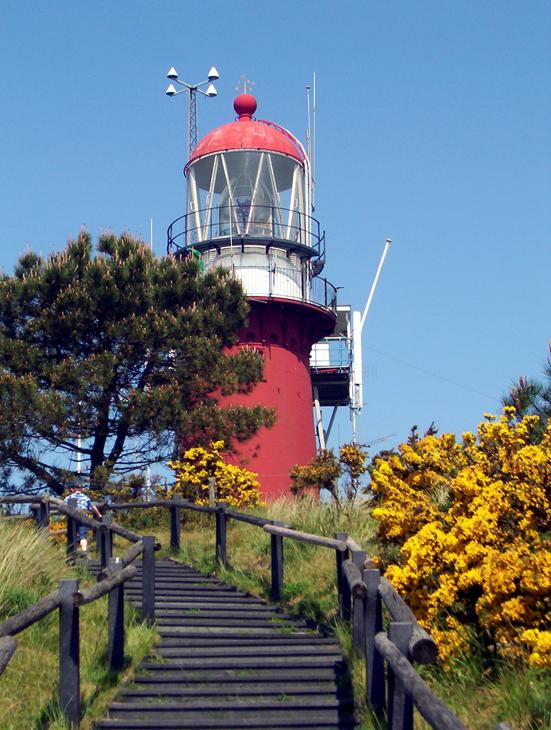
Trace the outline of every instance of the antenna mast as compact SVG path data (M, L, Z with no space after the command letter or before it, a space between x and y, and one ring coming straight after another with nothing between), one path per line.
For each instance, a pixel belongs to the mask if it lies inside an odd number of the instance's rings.
M316 169L316 128L317 108L316 85L316 74L314 71L313 76L313 132L312 155L311 165L312 171L312 196L311 203L313 212L315 209L315 191Z
M312 163L312 154L311 131L311 116L310 93L310 85L306 85L307 107L307 124L306 137L307 147L308 169L308 192L311 200L309 201L312 212L313 210L313 186Z
M188 129L188 142L189 156L195 148L197 144L197 113L196 90L192 87L189 91L189 106Z
M205 96L212 98L216 96L217 92L212 82L218 79L219 75L217 69L213 66L209 71L207 80L202 81L195 84L190 84L179 79L178 74L175 68L171 67L167 74L167 78L185 88L178 92L172 83L167 87L165 94L171 98L185 92L189 93L188 134L188 159L191 155L191 152L195 149L197 142L197 105L196 94L200 93ZM208 84L208 88L205 92L201 87Z

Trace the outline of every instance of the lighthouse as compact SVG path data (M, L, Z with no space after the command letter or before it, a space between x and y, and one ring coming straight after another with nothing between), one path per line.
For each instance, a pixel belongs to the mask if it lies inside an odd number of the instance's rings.
M199 257L203 268L226 267L241 281L250 305L248 324L239 334L237 347L253 348L262 353L264 360L264 378L251 392L222 398L220 404L261 405L275 409L277 421L272 428L262 428L251 440L238 445L230 458L237 464L258 473L263 496L268 502L290 493L289 470L296 464L307 464L316 453L310 352L315 344L334 333L337 321L336 288L321 275L325 261L325 236L318 221L312 215L312 177L308 155L296 137L277 123L256 118L257 101L251 94L242 93L234 101L235 119L211 131L197 143L185 168L187 183L187 205L185 214L172 223L168 231L168 252L177 256L193 255Z

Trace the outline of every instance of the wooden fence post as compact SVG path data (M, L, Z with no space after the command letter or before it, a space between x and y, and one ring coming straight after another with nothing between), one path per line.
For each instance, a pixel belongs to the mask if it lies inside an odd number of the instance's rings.
M381 599L379 593L380 573L379 569L368 569L363 571L363 579L367 587L367 594L365 604L365 647L366 669L366 698L368 706L381 718L385 707L385 685L384 662L375 645L375 635L383 629Z
M388 669L388 714L387 727L391 730L413 730L413 704L411 698L407 695L401 681L396 677L389 664ZM413 631L413 625L409 622L391 622L388 631L388 637L407 659L409 644Z
M352 629L353 646L359 653L363 653L365 648L365 632L364 609L364 600L355 598L352 605L352 615L353 625ZM366 553L363 551L353 550L351 554L352 561L358 568L362 576L366 557Z
M169 509L170 511L170 547L172 551L179 552L180 548L180 534L181 512L180 506L176 505L171 505Z
M271 598L275 601L280 601L283 595L284 569L284 558L283 537L280 535L271 534ZM283 526L283 523L274 520L273 524L276 526Z
M33 521L34 522L37 529L41 528L40 527L39 516L39 510L38 505L30 505L29 507L29 511Z
M143 617L149 624L153 624L155 620L155 536L144 536L142 539L144 545L144 549L142 557L142 613Z
M216 511L215 515L216 519L216 561L226 568L227 562L227 519L226 510L228 506L226 502L219 502L216 507Z
M343 552L336 550L336 569L339 611L340 618L345 621L350 620L351 614L351 597L349 585L344 574L342 564L349 556L349 551ZM334 538L346 542L348 537L347 533L336 533Z
M44 529L49 529L49 505L45 502L40 502L38 506L38 524L39 528Z
M102 522L102 526L100 539L101 545L101 564L102 570L106 568L109 560L112 556L112 538L111 525L113 521L112 513L106 513L103 517Z
M74 601L74 595L79 589L79 580L61 580L59 586L59 591L61 598L59 613L59 695L60 707L70 727L78 727L80 722L80 658L79 635L79 610Z
M67 559L74 560L76 554L77 534L77 528L76 521L68 515L66 517L66 538L67 544L66 549ZM71 509L77 509L77 498L70 498L67 503Z
M109 668L115 671L119 671L123 668L124 660L124 582L110 591L108 598L108 654ZM112 573L116 573L123 569L122 559L119 557L109 559L108 566Z

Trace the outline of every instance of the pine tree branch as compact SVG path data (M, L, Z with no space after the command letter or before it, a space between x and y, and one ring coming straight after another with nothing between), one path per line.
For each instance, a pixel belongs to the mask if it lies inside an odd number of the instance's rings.
M36 477L42 481L50 488L54 490L56 494L61 495L63 494L65 488L61 481L57 480L47 469L50 465L43 464L34 459L19 454L11 455L11 461L19 467L30 472Z
M82 446L79 447L77 443L70 442L63 439L59 439L55 436L49 435L43 433L39 433L39 437L46 439L57 447L66 449L68 451L74 452L90 456L92 452L91 448L87 448Z

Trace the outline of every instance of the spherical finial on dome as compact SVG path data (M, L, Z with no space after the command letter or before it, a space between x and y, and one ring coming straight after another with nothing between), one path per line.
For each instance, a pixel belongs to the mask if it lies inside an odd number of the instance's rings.
M234 103L234 109L240 119L246 120L251 119L257 108L257 103L255 97L247 93L242 93L235 98Z

